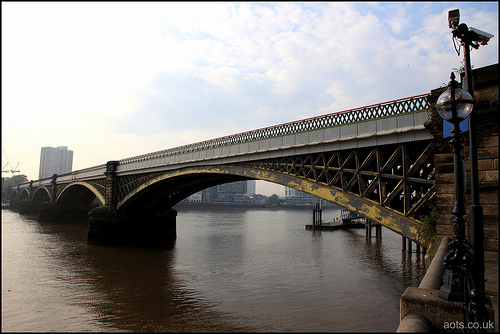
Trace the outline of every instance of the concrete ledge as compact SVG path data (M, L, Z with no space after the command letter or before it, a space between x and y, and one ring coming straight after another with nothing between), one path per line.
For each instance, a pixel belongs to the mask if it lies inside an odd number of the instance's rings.
M424 289L413 287L408 287L401 298L400 317L401 320L411 315L426 318L431 325L431 332L450 333L464 333L464 325L463 302L450 302L439 297L439 290ZM494 319L494 313L489 298L486 301L486 307L488 319ZM404 324L407 328L411 322ZM488 332L493 331L493 328L489 328Z
M443 332L445 331L445 323L454 323L457 321L463 321L463 317L462 302L452 302L439 298L439 290L424 289L413 287L408 287L402 296L400 302L400 318L401 320L410 315L417 315L426 318L431 325L432 331Z
M418 333L427 332L432 332L432 326L429 321L425 317L418 315L414 314L410 314L401 320L400 326L398 328L397 332L420 332Z
M439 290L442 283L442 277L444 270L443 260L445 255L448 250L448 244L451 239L450 237L444 237L441 241L440 245L427 271L418 288L416 287L410 287L406 289L400 300L400 325L397 332L434 332L457 333L464 331L464 325L463 303L448 301L439 297ZM489 298L486 299L486 307L489 319L494 319L494 311Z
M431 263L426 273L419 286L420 288L427 289L439 289L442 284L442 278L444 271L444 263L443 265L444 258L448 249L448 244L452 239L448 236L442 239L439 247L435 254Z

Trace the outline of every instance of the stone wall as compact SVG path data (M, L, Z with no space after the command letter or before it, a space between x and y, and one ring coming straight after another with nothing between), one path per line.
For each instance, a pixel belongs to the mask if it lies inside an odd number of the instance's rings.
M482 68L474 71L476 127L476 145L477 149L480 203L483 208L484 224L484 250L498 251L498 218L499 204L498 199L499 187L499 140L498 131L499 127L498 88L498 64ZM442 152L435 155L436 175L436 207L437 213L436 238L433 246L439 244L444 236L451 236L453 232L452 220L454 216L450 212L452 207L454 194L454 170L452 153L446 146L450 144L445 141L441 143ZM466 180L465 208L468 213L471 203L469 146L468 131L462 136L465 142L463 152ZM469 223L469 216L465 215L467 226L467 235L470 236ZM442 89L433 91L433 96L438 96ZM438 141L440 136L437 134Z

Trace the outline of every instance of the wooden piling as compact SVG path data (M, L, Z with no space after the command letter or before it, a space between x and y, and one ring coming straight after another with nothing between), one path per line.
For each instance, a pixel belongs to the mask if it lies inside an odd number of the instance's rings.
M365 225L366 231L366 236L370 238L371 238L371 221L370 219L366 219Z
M319 230L321 229L322 221L322 210L319 203L316 203L316 207L313 210L313 230L317 229Z

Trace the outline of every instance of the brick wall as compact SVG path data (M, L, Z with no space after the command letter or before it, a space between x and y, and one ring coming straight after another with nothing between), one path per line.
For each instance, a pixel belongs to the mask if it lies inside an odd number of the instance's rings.
M474 71L476 111L476 145L477 149L480 203L483 208L484 224L484 250L498 251L499 198L499 140L498 131L499 127L498 88L498 64L482 68ZM452 220L454 216L450 213L453 202L454 192L454 170L452 153L441 153L435 155L436 173L436 202L437 218L435 243L439 243L444 236L453 234ZM468 134L465 134L463 156L465 160L466 184L465 207L468 214L471 202L469 147ZM470 236L469 225L469 216L465 215L467 226L467 235ZM444 142L444 146L449 145Z

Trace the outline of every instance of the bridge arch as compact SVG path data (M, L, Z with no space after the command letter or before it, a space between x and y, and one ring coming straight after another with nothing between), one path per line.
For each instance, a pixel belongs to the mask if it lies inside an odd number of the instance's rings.
M134 189L126 194L124 198L118 202L116 210L119 212L125 213L133 211L139 211L159 214L163 214L181 200L197 192L210 187L221 184L231 182L252 179L241 175L228 173L219 168L190 167L182 169L161 173L140 184Z
M15 188L11 188L11 190L9 198L12 199L18 199L18 193L16 189Z
M418 243L426 248L429 242L418 234L416 228L417 220L403 215L392 209L380 206L375 202L324 184L282 173L243 166L233 165L218 166L190 167L163 173L152 178L127 194L117 205L117 211L126 211L138 205L148 210L155 208L158 203L169 208L184 198L196 192L211 186L234 181L254 179L266 181L290 187L326 200L372 220Z
M29 200L30 198L29 190L27 189L23 189L19 194L19 200L21 201L25 200Z
M95 198L104 206L104 197L95 187L88 183L84 182L77 181L72 183L64 188L57 197L56 204L69 205L83 205L90 206Z
M46 187L38 187L33 195L32 202L37 203L39 203L51 201L52 198L50 189L49 189Z

